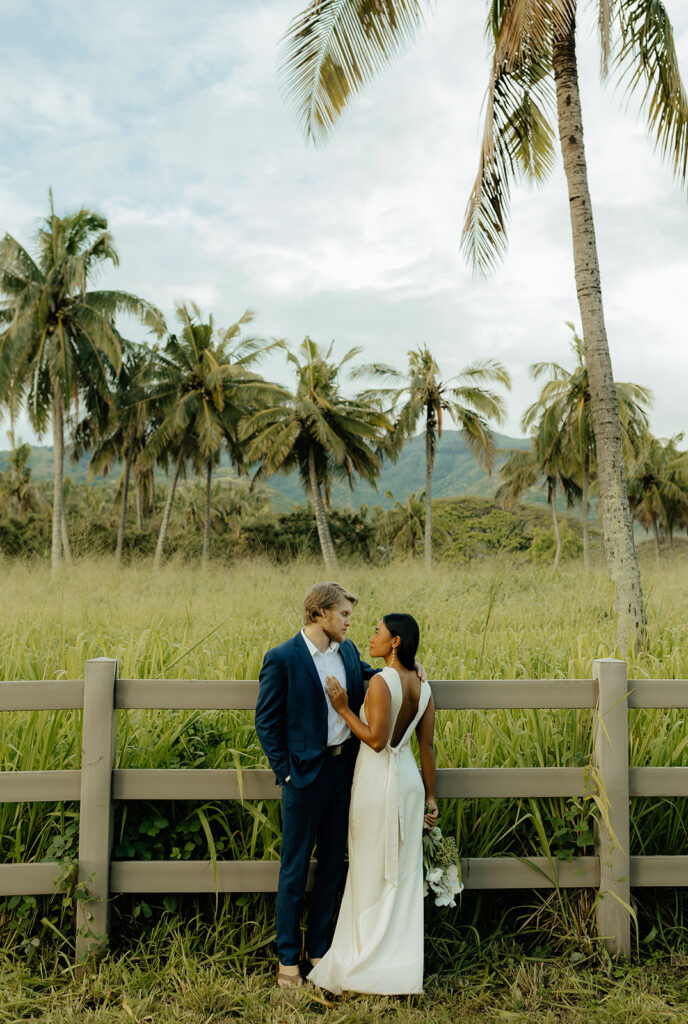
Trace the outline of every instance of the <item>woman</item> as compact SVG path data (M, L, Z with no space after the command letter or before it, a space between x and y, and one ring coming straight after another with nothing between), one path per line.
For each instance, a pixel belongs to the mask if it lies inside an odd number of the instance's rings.
M433 747L434 705L428 682L421 682L414 667L419 638L418 623L408 614L389 614L379 622L368 646L372 657L385 659L385 668L371 679L360 718L349 709L347 694L334 677L327 677L327 692L332 705L361 743L354 772L349 819L349 870L332 946L309 974L309 981L336 994L344 990L384 994L422 993L424 945L422 828L433 826L439 812L434 798L435 764ZM409 742L415 729L419 743L422 780Z

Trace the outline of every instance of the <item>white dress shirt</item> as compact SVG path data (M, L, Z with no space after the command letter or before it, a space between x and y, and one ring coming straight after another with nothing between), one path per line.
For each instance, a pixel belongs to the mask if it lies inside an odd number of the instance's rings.
M347 724L332 706L325 690L327 676L335 676L342 687L346 690L346 673L342 657L339 651L339 643L331 641L326 651L322 653L301 629L301 634L313 659L316 670L322 684L328 711L327 736L327 745L331 746L345 742L351 736L351 732Z

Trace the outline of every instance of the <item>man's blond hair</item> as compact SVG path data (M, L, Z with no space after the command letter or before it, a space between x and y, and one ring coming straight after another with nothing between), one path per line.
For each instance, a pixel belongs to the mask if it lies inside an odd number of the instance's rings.
M357 598L345 588L335 582L323 582L313 585L306 593L303 604L303 625L307 625L316 621L319 617L322 611L326 611L337 606L344 600L349 601L354 606L357 602Z

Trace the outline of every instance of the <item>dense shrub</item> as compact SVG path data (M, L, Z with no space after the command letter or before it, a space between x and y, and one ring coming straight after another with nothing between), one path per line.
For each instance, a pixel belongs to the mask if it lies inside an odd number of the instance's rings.
M473 497L463 497L454 499L441 499L433 504L433 518L443 534L436 547L437 555L444 561L462 561L498 552L527 552L539 559L554 556L554 536L551 524L551 516L548 507L517 503L511 508L505 509L492 499ZM579 538L582 530L579 518L561 516L562 541L566 537L566 557L572 557L583 549ZM596 540L599 532L591 527L591 534ZM547 539L551 533L552 540L549 546Z
M288 514L277 517L265 517L243 526L236 544L237 553L243 555L266 554L279 561L289 561L300 555L318 555L320 549L313 509L302 507ZM373 525L356 512L337 509L331 509L328 517L333 543L338 555L368 559L373 555L375 544L375 531Z
M47 557L50 548L51 530L51 521L49 516L30 513L23 517L6 516L0 517L0 554L7 556Z
M433 501L433 550L436 559L446 562L461 562L502 552L519 553L543 560L553 556L554 540L548 507L518 504L507 510L491 499L467 496ZM266 509L267 499L251 504L248 487L222 482L213 493L210 550L212 559L228 562L259 555L283 564L301 556L320 556L320 546L312 506L300 506L281 514ZM335 550L342 558L384 564L393 558L422 556L424 511L407 502L392 509L362 506L360 510L333 508L327 514ZM118 498L114 485L74 485L71 481L65 488L67 521L74 557L114 554L119 517ZM49 558L51 533L50 507L44 500L42 510L20 516L0 507L0 556ZM199 483L189 483L180 488L172 512L164 553L196 561L202 554L204 501ZM144 520L143 529L137 530L131 506L124 541L124 557L151 556L156 549L160 514L165 494L160 490L157 514ZM582 550L580 519L574 515L561 515L564 558L573 558ZM599 532L591 526L592 543L599 545ZM405 515L415 515L411 530L406 522Z
M531 546L531 553L534 558L540 560L549 560L553 558L556 547L556 540L553 525L549 529L537 528L534 534ZM581 540L566 522L562 522L560 526L561 544L561 552L560 557L564 559L577 557L582 553L583 545Z

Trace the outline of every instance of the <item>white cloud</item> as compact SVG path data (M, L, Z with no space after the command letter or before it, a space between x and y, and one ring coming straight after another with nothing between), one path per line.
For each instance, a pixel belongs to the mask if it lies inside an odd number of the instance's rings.
M492 355L505 361L515 375L507 429L518 434L520 414L536 394L526 367L539 358L568 359L569 332L564 320L578 321L565 181L560 166L540 192L514 187L509 252L504 265L486 282L473 280L459 252L460 225L477 166L482 121L481 105L489 72L483 35L484 5L439 4L420 41L377 78L346 113L326 146L315 149L302 140L276 89L275 64L279 38L304 0L149 0L144 4L130 0L72 1L68 20L59 6L31 0L11 8L0 50L0 133L4 171L0 179L0 225L28 242L53 184L59 210L85 204L106 211L120 251L121 268L107 272L103 283L146 294L171 316L175 299L195 299L222 323L232 322L247 305L257 309L256 330L298 341L307 332L321 340L337 339L339 351L360 343L367 358L393 359L425 340L450 375L478 356ZM617 377L650 383L659 397L652 423L665 434L686 424L682 385L688 371L681 302L688 224L685 199L647 140L633 101L626 112L620 96L598 82L598 52L589 15L580 33L581 83L588 158L612 357ZM688 13L676 0L668 5L677 28L677 49L688 78ZM265 369L284 379L285 370L275 357Z

